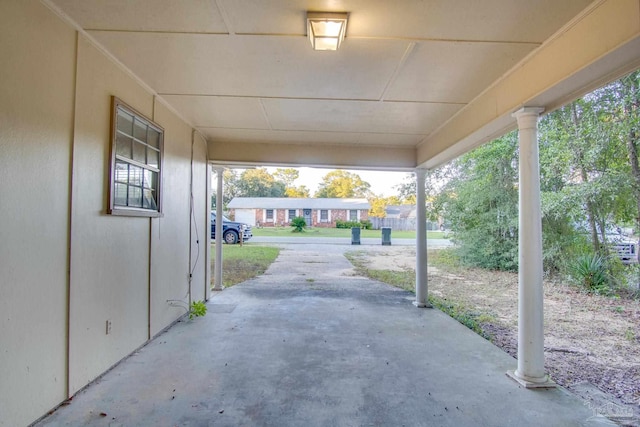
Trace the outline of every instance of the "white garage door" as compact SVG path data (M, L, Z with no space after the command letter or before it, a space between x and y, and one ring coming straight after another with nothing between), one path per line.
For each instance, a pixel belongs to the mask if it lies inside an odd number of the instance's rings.
M255 226L255 210L253 209L236 209L235 214L235 221L248 224L252 226Z

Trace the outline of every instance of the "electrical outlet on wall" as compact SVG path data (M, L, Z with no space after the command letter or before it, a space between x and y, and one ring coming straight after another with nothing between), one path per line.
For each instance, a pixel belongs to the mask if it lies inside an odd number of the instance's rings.
M106 333L108 336L111 332L112 324L111 320L106 320Z

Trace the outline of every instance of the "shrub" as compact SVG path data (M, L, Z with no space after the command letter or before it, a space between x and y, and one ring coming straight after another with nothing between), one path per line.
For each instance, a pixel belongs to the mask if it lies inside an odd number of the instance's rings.
M606 294L610 292L609 283L609 276L607 272L607 264L605 258L598 254L586 254L578 257L569 264L569 269L572 276L575 281L589 292L601 294Z
M193 317L200 317L206 315L207 311L207 307L205 301L193 301L191 304L189 312L189 319L193 319Z
M306 222L304 218L302 217L295 217L291 222L291 226L295 228L291 231L294 232L303 232L306 227Z
M336 228L341 229L359 228L370 229L372 228L372 224L371 221L366 220L360 221L348 221L336 220Z
M350 221L336 220L336 228L341 229L345 229L355 227L360 227L359 223L355 221Z

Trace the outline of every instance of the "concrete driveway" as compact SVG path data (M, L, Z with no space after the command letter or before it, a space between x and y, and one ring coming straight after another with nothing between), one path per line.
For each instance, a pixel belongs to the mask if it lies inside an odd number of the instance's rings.
M436 309L416 309L411 303L414 296L407 292L357 276L342 254L352 246L295 244L285 245L278 259L263 276L215 294L208 305L209 313L203 318L179 322L79 394L71 402L37 425L44 426L460 426L568 426L609 425L608 420L594 415L584 402L563 389L525 390L504 374L516 366L516 360Z

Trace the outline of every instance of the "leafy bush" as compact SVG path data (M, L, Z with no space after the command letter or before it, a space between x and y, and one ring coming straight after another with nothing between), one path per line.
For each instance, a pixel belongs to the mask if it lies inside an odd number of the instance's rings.
M360 227L360 223L356 221L350 221L336 220L336 228L340 229L344 229L356 227Z
M488 220L484 225L475 224L462 227L456 233L451 240L456 243L455 254L463 265L482 268L491 270L518 271L518 251L517 230L491 226Z
M207 307L205 301L193 301L190 308L189 313L189 319L192 319L194 317L200 317L206 315L207 311Z
M357 221L348 221L336 220L336 228L341 229L359 228L364 229L368 229L366 230L372 229L372 225L371 221L367 220Z
M295 228L291 231L294 232L303 232L306 227L306 222L304 218L302 217L295 217L291 222L291 226Z
M572 276L575 281L589 292L601 294L606 294L610 292L609 281L609 275L607 271L607 264L605 258L598 254L586 254L578 257L569 264L569 269Z

